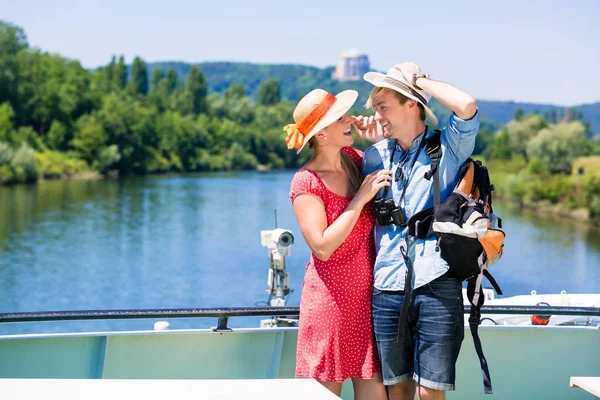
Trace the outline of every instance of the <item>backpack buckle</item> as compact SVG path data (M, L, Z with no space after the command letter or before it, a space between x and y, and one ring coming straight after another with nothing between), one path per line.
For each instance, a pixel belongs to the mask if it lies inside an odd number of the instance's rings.
M481 324L481 315L480 311L477 310L477 311L472 310L470 316L468 320L470 324L479 325Z

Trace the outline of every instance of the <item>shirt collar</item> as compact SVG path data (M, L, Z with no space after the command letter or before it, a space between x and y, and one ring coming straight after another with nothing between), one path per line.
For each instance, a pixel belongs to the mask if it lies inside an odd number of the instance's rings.
M426 125L425 131L417 137L414 140L409 151L410 154L414 153L419 147L423 139L427 136L428 130L428 126ZM397 151L403 152L405 151L401 148L396 139L393 139L390 144L390 149L393 150L395 145Z

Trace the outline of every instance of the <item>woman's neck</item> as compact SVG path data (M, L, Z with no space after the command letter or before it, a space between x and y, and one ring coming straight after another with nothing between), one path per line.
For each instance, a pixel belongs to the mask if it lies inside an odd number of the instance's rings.
M311 162L318 170L327 171L339 171L343 170L341 158L340 147L326 146L316 148L313 156Z

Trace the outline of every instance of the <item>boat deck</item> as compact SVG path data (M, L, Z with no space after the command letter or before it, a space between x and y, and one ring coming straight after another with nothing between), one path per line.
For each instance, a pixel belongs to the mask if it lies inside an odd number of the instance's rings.
M226 379L243 380L254 379L258 382L269 379L285 382L294 377L297 328L248 328L222 332L207 330L120 332L40 335L0 336L0 378L110 380L165 380L215 380ZM583 390L569 387L570 378L576 376L600 376L600 329L596 327L534 327L481 326L480 334L491 373L495 399L589 399L591 395ZM457 366L456 391L447 393L447 399L484 399L479 363L467 328ZM352 386L347 380L341 396L345 399L352 399ZM294 389L284 392L288 394L298 390ZM223 385L233 388L234 384Z

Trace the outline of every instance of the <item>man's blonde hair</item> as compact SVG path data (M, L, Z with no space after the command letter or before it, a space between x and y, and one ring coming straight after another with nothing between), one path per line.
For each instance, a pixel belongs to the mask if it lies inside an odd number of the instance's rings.
M404 104L411 99L399 92L395 90L385 87L379 87L375 86L371 91L368 99L364 107L373 109L372 108L378 98L388 93L392 93L398 100L400 104ZM424 108L422 104L417 101L419 107L420 113L420 120L425 121L426 117Z

